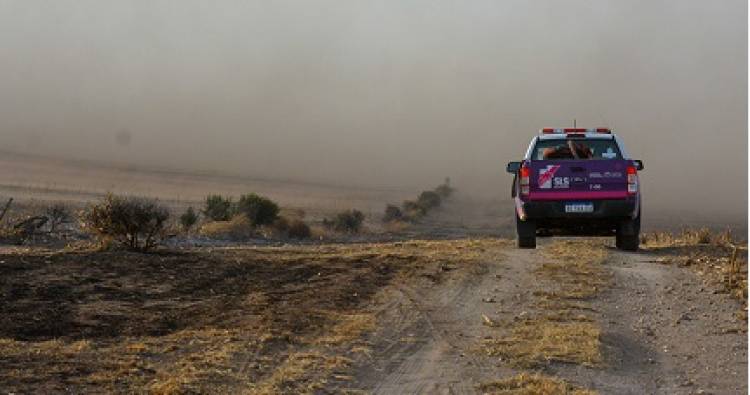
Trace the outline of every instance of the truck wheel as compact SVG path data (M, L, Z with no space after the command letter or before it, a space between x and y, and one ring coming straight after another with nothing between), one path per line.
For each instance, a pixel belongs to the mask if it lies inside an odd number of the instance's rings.
M521 221L519 217L516 215L517 234L518 238L517 240L519 248L536 248L536 223L533 221Z
M626 236L616 235L616 245L618 249L628 251L637 251L639 247L639 235L633 235Z
M640 213L635 219L623 221L617 228L616 233L616 247L621 250L630 251L637 251L639 247L640 235Z

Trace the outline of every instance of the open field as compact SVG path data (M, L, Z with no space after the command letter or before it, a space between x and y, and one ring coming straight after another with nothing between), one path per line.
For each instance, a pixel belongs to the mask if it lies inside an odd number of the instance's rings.
M635 254L615 250L612 239L541 239L538 250L516 250L510 204L502 199L482 198L460 193L418 222L393 231L377 221L386 203L411 198L418 192L376 190L108 168L94 169L81 165L29 158L16 162L14 171L0 173L0 192L17 198L21 216L54 201L65 201L79 208L110 190L160 198L174 210L197 204L209 193L238 194L255 190L277 199L285 210L303 209L313 222L342 208L361 208L367 212L366 230L356 237L342 237L341 242L274 240L195 244L190 237L173 240L150 254L98 249L82 240L33 240L22 246L0 245L0 390L15 393L241 393L254 394L341 393L642 394L742 393L747 391L747 244L735 235L707 230L643 234L643 248Z
M214 174L202 174L66 160L7 152L1 152L0 157L0 199L16 198L15 209L32 211L51 202L59 201L79 208L109 193L157 198L179 213L188 206L199 207L208 194L219 194L231 196L254 192L268 196L287 208L303 210L309 219L318 220L333 212L354 208L362 210L376 229L386 203L397 203L412 198L421 190L435 186L443 179L425 180L425 184L409 188L364 187L348 185L343 182L337 185L303 182L296 180L275 180ZM512 236L514 230L507 227L513 222L512 202L509 198L510 177L498 172L498 184L483 189L483 193L472 193L457 185L463 197L454 209L437 213L425 225L409 231L410 236L425 234L444 237L488 234ZM745 217L675 211L662 207L653 209L647 204L644 208L644 230L649 231L678 231L686 227L708 227L717 231L731 229L738 235L746 235L747 227Z

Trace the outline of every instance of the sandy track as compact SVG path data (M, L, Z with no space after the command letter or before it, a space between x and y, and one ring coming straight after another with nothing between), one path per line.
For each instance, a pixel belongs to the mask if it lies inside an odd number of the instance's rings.
M655 257L651 252L623 253L609 247L609 256L605 263L606 271L611 274L611 285L591 300L591 315L601 328L603 363L594 367L552 362L536 370L603 394L682 394L703 393L726 394L747 392L747 351L746 328L734 315L741 307L738 302L684 268L654 263ZM486 252L482 265L455 269L437 281L425 279L399 285L390 291L390 301L382 307L379 316L380 328L372 336L373 351L371 359L361 364L355 376L359 387L380 394L407 393L424 393L465 394L476 393L478 384L512 376L520 371L506 361L484 355L479 348L483 339L493 336L498 330L483 323L483 313L492 320L505 321L533 312L532 293L545 287L534 279L533 270L544 261L541 250L498 249Z

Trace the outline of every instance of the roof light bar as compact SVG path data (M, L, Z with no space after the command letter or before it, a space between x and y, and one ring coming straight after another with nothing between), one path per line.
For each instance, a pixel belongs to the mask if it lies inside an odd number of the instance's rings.
M541 134L577 134L592 133L611 134L612 130L608 128L554 128L544 128L540 130Z

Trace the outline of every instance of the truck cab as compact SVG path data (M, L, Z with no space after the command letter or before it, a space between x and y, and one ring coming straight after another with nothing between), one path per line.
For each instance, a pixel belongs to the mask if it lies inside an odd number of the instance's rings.
M514 176L511 192L514 201L519 248L536 248L536 236L550 235L615 236L617 248L625 250L638 250L641 214L641 197L638 172L644 169L642 161L632 159L620 139L608 128L587 129L579 128L544 128L531 141L522 161L508 162L506 170Z

